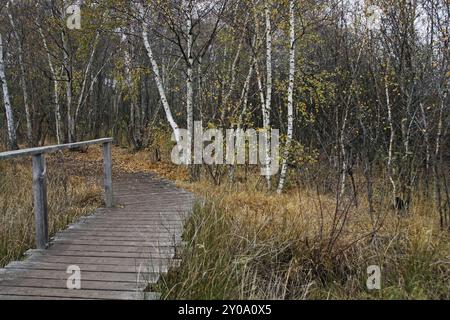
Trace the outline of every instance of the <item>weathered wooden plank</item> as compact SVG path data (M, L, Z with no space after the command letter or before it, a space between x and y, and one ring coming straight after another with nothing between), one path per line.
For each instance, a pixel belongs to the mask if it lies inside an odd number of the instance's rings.
M52 238L53 242L64 239L76 239L90 238L99 239L102 241L117 241L121 240L126 241L154 241L171 239L177 239L181 238L181 233L175 232L170 232L167 228L165 233L160 231L140 233L133 232L133 233L126 232L102 231L93 231L87 230L73 229L69 232L61 233ZM161 226L162 229L165 226Z
M140 300L145 298L144 292L126 291L98 290L74 290L50 288L21 287L3 287L1 293L3 295L21 295L37 297L43 296L46 297L69 298L91 299L112 300Z
M157 212L171 211L175 211L181 214L182 213L186 213L190 208L190 204L187 205L183 204L165 203L161 203L163 204L139 204L133 205L132 210L130 205L125 207L125 211L134 210L140 211L149 210L154 210Z
M123 194L120 194L119 198L126 199L131 199L129 200L137 199L157 202L156 199L161 200L189 200L193 201L194 199L189 195L185 193L175 192L171 192L163 193L155 191L156 192L152 192L152 190L145 190L139 195L135 193L127 195Z
M85 251L61 249L63 250L56 249L52 249L51 255L58 256L68 256L91 257L99 257L122 258L138 258L142 259L161 258L170 258L174 257L174 252L150 252L147 250L144 252L112 252L104 251L106 252L96 251Z
M63 279L62 280L48 279L43 279L23 278L25 279L0 280L0 294L2 294L1 287L29 287L42 288L67 289L67 281ZM81 284L82 284L82 289L89 290L101 290L124 291L132 291L145 289L147 285L146 283L124 282L114 282L92 281L83 280Z
M90 240L68 239L61 239L55 240L55 244L72 245L77 245L90 246L94 243L97 243L98 246L110 247L114 247L118 248L123 247L146 248L151 247L149 248L158 247L168 247L176 245L177 243L166 238L164 239L157 239L153 241L144 241L140 242L138 241L108 241L96 240L96 242Z
M157 231L151 233L145 232L147 233L139 233L119 232L107 231L101 232L97 231L81 230L73 229L69 231L64 233L60 233L54 238L57 239L63 237L71 237L69 236L78 237L88 237L92 236L105 238L118 238L123 239L130 238L143 240L141 239L151 239L155 238L157 239L161 237L168 236L172 238L175 233L171 233L167 232Z
M16 301L16 300L20 301L24 300L28 301L29 300L33 301L38 300L49 300L53 301L58 300L56 301L62 300L66 301L70 300L96 300L94 299L86 299L88 298L82 299L71 298L51 297L41 296L37 297L31 296L10 295L1 295L0 293L0 301Z
M106 226L104 227L114 226L117 228L143 228L147 229L152 228L163 226L172 226L177 227L184 224L182 220L162 220L150 221L148 222L130 219L132 221L110 221L106 219L92 219L92 220L78 224L81 226Z
M156 242L154 246L133 247L135 246L115 246L97 245L89 244L91 245L63 244L58 244L57 249L53 249L56 247L49 248L49 252L56 250L79 251L102 252L107 252L114 253L112 252L135 253L169 253L174 251L174 247L164 246L159 246Z
M119 224L126 222L127 223L134 223L144 225L152 225L156 223L175 222L179 223L183 223L187 220L181 217L171 216L163 217L165 216L158 216L154 215L156 216L151 216L146 218L137 216L129 216L125 218L118 216L113 217L103 216L93 216L90 218L81 219L81 223L88 223L92 221L97 222L109 222Z
M117 217L142 218L148 217L149 218L160 217L164 218L165 217L169 218L170 217L179 217L183 219L188 218L190 210L186 209L181 210L167 209L165 210L152 208L152 213L144 210L135 210L128 208L122 208L121 210L107 211L99 211L92 217L109 217L113 218Z
M149 190L153 190L159 194L181 193L190 196L189 192L183 189L178 188L174 185L160 185L154 184L154 178L146 178L141 181L133 181L133 185L129 185L127 181L125 184L120 183L118 180L115 185L117 185L124 194L128 193L132 193L129 191L134 191L138 189ZM147 184L148 180L153 180L152 184Z
M182 228L178 226L166 226L162 225L156 226L138 227L106 226L108 227L102 226L91 226L87 224L85 225L79 225L71 226L69 230L75 230L98 231L104 231L119 232L131 234L136 233L147 233L155 231L162 228L169 231L180 231Z
M171 223L183 223L187 220L180 217L174 216L164 216L162 215L158 216L156 215L145 218L137 217L139 216L128 215L124 218L119 216L115 217L110 217L106 216L94 216L90 218L86 218L80 219L78 223L75 223L80 225L93 223L97 222L98 223L107 223L119 225L122 223L135 224L139 224L145 226L152 226L156 224Z
M172 221L162 222L156 223L152 225L150 224L146 225L129 222L123 223L119 225L119 223L115 222L92 221L91 223L85 223L78 226L72 228L73 230L80 229L87 229L91 228L98 229L107 229L112 231L119 230L123 230L127 231L134 232L141 230L144 230L145 232L149 232L160 229L175 229L177 230L183 228L183 222Z
M97 257L64 256L54 256L50 255L40 256L36 255L29 258L28 261L38 261L52 263L63 263L67 265L94 264L110 265L131 266L137 266L141 264L146 265L178 265L180 260L176 260L168 258L154 258L150 259L128 258L119 258Z
M151 273L166 273L168 268L167 264L165 265L155 265L144 263L132 266L120 265L87 264L85 263L78 263L75 265L80 268L82 273L87 272L102 272L129 273L142 273L146 274ZM16 262L12 263L5 267L6 270L20 269L29 270L33 270L37 269L42 270L63 271L66 272L67 268L72 265L65 263L47 262L26 261L24 262Z
M156 273L145 273L139 274L135 272L104 272L86 271L82 273L82 280L89 281L117 282L154 283L158 280L160 275ZM35 268L25 269L12 268L7 270L2 274L2 279L10 280L30 278L39 279L46 279L63 280L67 281L69 274L66 273L66 270L48 270ZM0 292L3 292L1 288Z
M131 199L135 198L137 199L141 198L145 198L144 199L149 197L156 196L159 198L163 197L167 197L167 198L175 196L182 197L187 199L191 199L192 197L189 193L182 191L171 191L162 193L162 192L155 190L148 189L142 188L142 191L138 191L136 192L130 193L131 190L126 190L126 191L118 189L118 191L121 191L120 196L121 199L127 199L131 198Z
M144 207L144 209L148 211L152 211L166 210L171 209L171 211L185 210L195 203L187 199L160 199L157 201L149 199L136 199L135 203L129 200L125 203L118 201L118 207L123 208L131 207L133 209L138 209ZM148 205L152 205L151 209Z

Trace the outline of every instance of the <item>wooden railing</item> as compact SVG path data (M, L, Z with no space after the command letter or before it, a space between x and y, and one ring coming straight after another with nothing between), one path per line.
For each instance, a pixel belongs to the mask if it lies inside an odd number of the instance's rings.
M46 171L45 154L52 153L69 149L74 149L91 145L103 144L103 150L104 186L105 190L104 194L106 207L111 207L114 205L113 200L112 177L112 165L111 148L112 138L106 138L95 140L68 144L40 147L0 153L0 160L6 160L21 157L31 156L33 166L33 188L36 236L36 246L39 250L47 248L49 242L48 223L47 185L46 184Z

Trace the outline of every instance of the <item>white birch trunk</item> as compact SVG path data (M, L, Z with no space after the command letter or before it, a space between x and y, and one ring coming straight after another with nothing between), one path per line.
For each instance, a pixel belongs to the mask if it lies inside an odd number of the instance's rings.
M294 108L293 101L294 87L295 73L296 69L295 58L296 41L295 34L295 0L290 0L290 52L289 75L288 98L288 124L286 146L286 150L284 156L278 189L277 191L280 195L283 191L287 174L288 165L287 161L290 154L290 148L292 141L293 137L294 115Z
M272 89L273 85L272 66L272 32L270 12L269 1L271 0L266 0L265 3L266 37L266 71L267 75L266 86L266 102L263 107L263 124L264 128L267 132L266 146L265 150L265 154L266 177L268 189L272 188L271 187L271 178L269 173L270 171L269 164L270 166L270 135L268 132L270 129L271 121L270 117L271 111Z
M191 162L192 153L192 149L193 143L192 143L194 132L194 124L193 107L194 91L193 86L194 76L193 63L194 65L193 51L193 42L194 40L192 27L193 23L192 18L193 12L192 0L184 0L182 5L184 9L186 16L186 25L185 32L187 36L187 61L186 98L187 127L188 133L188 145L191 146L187 155L186 155Z
M152 49L148 37L148 27L145 21L145 14L143 6L140 7L142 22L142 35L146 51L151 63L154 76L155 80L164 110L168 121L173 131L174 136L177 143L180 143L181 139L180 132L179 128L173 117L167 98L163 84L161 78L158 64L154 57Z
M393 157L395 137L395 132L392 114L392 108L390 100L390 95L387 80L388 82L388 78L386 75L385 84L386 103L388 111L388 119L390 130L390 137L388 155L388 161L387 165L388 169L388 176L391 183L393 187L393 204L395 205L397 194L397 187L394 178Z
M5 70L5 65L3 51L3 45L2 36L0 33L0 80L2 84L3 96L5 110L7 123L7 129L10 149L14 150L18 148L16 132L15 124L12 109L6 77Z

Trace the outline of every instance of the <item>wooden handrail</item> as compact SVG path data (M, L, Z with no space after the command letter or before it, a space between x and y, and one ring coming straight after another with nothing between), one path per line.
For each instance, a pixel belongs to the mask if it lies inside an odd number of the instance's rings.
M112 182L112 162L111 149L112 137L102 139L66 144L40 147L6 152L0 153L0 160L6 160L21 157L31 156L33 167L33 191L35 216L36 246L39 250L47 248L49 242L48 223L47 185L46 184L46 166L44 154L52 153L64 150L99 144L103 144L103 160L104 182L104 194L106 207L112 207L114 204Z
M104 139L93 140L89 141L66 144L47 146L19 150L11 151L0 153L0 160L5 160L13 158L21 157L32 156L40 154L47 154L70 149L74 149L85 146L102 144L106 143L110 143L114 140L111 138L102 138Z

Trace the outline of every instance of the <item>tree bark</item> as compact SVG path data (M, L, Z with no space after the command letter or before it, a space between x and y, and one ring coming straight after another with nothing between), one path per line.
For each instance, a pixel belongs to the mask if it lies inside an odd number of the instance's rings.
M179 128L173 117L170 106L168 102L164 87L161 78L158 64L154 57L153 51L150 43L148 37L148 26L145 20L145 10L141 5L140 10L142 21L142 35L145 47L152 66L153 71L155 80L163 107L168 121L172 129L176 142L179 143L181 139Z
M265 13L266 28L265 32L266 38L266 77L267 75L266 84L266 101L263 107L263 126L267 133L265 151L265 156L266 176L267 186L270 191L271 188L271 178L269 174L270 156L270 134L269 134L271 122L270 115L271 117L271 108L272 94L273 82L272 59L272 37L271 16L270 18L271 13L269 5L270 0L266 0L264 9Z
M0 80L2 84L4 104L6 115L9 146L12 151L18 149L16 131L14 119L7 82L5 71L5 66L3 50L3 43L2 36L0 33Z
M187 38L187 67L186 90L186 116L188 136L188 144L190 147L187 156L190 163L192 160L192 153L194 130L194 122L193 107L194 91L193 86L194 78L193 63L194 65L193 50L193 45L194 39L192 27L193 25L193 11L192 0L184 0L182 5L186 16L186 20L185 31ZM191 178L194 179L194 173L191 169Z
M397 196L397 186L394 179L393 156L394 151L395 135L395 129L393 121L392 110L390 99L389 86L388 82L389 64L387 68L385 80L385 84L386 104L388 111L388 119L390 131L390 136L388 154L387 168L388 172L388 176L393 188L392 193L393 191L393 204L395 205L396 200Z
M290 154L290 149L292 142L293 135L294 117L294 103L293 99L294 89L295 73L296 69L295 58L296 41L295 26L295 0L290 0L289 4L290 10L290 52L289 75L289 81L287 98L288 102L288 124L286 146L286 150L284 156L278 189L277 191L280 195L282 193L284 188L287 174L288 164L287 162Z

